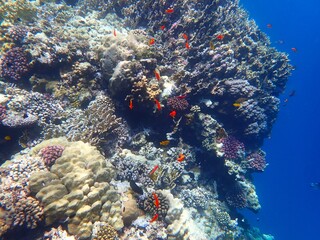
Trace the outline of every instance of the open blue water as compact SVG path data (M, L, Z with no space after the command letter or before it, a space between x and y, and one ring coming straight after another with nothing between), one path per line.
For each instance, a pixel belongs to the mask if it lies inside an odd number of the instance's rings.
M299 1L295 0L241 0L240 2L249 12L251 18L255 19L260 28L266 32L277 49L288 52L293 65L297 67L289 79L286 91L283 95L282 100L289 99L286 105L282 107L272 133L271 139L265 141L264 149L267 153L267 159L270 164L264 173L255 175L256 186L263 209L256 215L247 212L251 224L259 227L263 232L272 234L279 240L288 239L293 240L320 239L320 190L314 190L309 186L310 182L320 182L320 176L320 88L320 20L320 0ZM292 90L296 90L295 96L287 97ZM296 53L291 51L292 46L298 49ZM284 41L283 45L275 42L280 40ZM272 28L267 28L266 24L272 24Z

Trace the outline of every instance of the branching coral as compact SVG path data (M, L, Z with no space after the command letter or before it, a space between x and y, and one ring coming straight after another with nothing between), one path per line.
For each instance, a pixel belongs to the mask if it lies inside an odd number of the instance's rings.
M31 68L31 64L30 63L27 55L22 48L16 47L11 49L3 55L0 61L0 75L5 79L9 81L18 81L22 79L27 75Z
M18 18L25 20L31 20L35 18L36 14L36 3L28 0L0 0L1 5L0 14L0 19L9 22L13 22L17 21Z

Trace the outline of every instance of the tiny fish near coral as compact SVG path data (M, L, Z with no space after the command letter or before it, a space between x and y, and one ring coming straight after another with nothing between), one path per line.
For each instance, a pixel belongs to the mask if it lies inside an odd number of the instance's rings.
M159 216L159 214L155 214L151 220L150 219L150 223L151 223L157 220Z
M178 162L183 162L181 161L185 160L185 155L182 153L180 153L178 158L177 159Z

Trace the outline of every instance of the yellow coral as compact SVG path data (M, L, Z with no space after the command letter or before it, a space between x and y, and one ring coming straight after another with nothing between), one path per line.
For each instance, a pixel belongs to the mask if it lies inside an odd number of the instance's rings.
M15 22L19 18L23 20L29 21L33 19L36 15L36 2L31 2L28 0L0 0L0 6L1 4L0 13L0 19L4 20L4 24L8 23L7 22L11 23Z
M96 148L87 143L79 142L68 142L64 137L47 140L36 146L30 152L36 155L44 147L51 145L61 145L65 147L62 156L58 158L49 171L42 171L32 174L30 178L30 190L44 206L45 221L48 226L55 222L68 220L68 233L75 234L83 239L90 239L94 222L99 221L105 222L111 225L115 229L119 230L123 227L123 223L121 215L121 209L120 196L109 183L114 176L114 169L112 165L106 161Z

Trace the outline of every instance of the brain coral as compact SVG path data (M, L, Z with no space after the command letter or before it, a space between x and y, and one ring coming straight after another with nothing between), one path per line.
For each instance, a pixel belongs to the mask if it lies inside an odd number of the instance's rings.
M92 229L94 222L99 221L105 222L109 224L117 230L120 230L123 226L123 222L121 216L121 204L119 200L120 196L109 183L115 175L114 169L112 165L106 161L96 148L87 143L80 142L69 142L64 138L58 138L47 140L36 146L32 150L32 154L39 154L39 151L45 147L52 145L59 145L65 148L60 158L58 158L49 171L42 171L32 174L30 178L30 190L35 196L44 206L44 212L46 225L50 225L58 221L67 221L68 233L77 235L81 239L89 239L92 234Z

